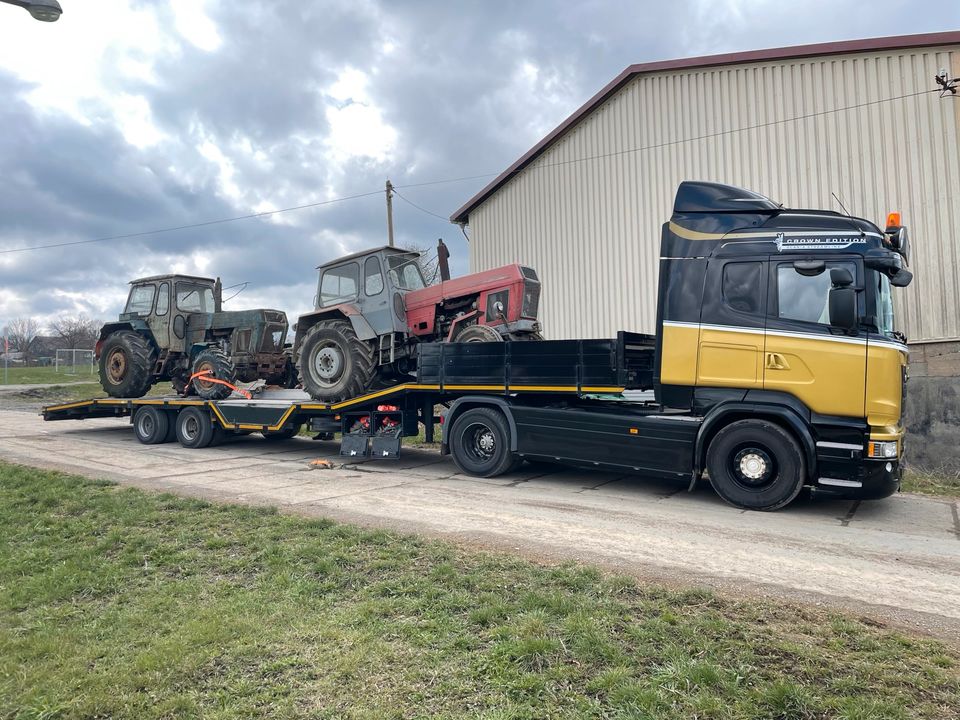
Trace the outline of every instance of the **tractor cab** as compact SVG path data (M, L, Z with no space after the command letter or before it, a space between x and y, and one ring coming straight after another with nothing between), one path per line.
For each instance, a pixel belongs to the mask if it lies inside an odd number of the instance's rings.
M178 352L186 351L186 337L189 315L196 313L209 314L220 312L222 303L222 289L220 280L187 275L171 274L143 278L132 281L127 303L119 318L120 322L144 323L150 331L159 347Z
M385 246L353 254L319 266L318 290L315 300L316 311L325 312L335 308L348 315L363 315L375 335L406 331L404 295L409 292L424 289L428 284L420 265L420 253Z

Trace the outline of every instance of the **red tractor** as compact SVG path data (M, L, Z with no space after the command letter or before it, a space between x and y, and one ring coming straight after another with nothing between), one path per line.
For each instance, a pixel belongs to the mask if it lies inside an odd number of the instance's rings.
M390 247L382 247L344 257L321 266L315 310L298 318L293 355L302 385L313 398L330 403L364 393L379 382L399 378L415 369L416 347L419 342L480 342L541 339L538 312L540 285L535 270L513 264L428 286L422 273L419 253Z

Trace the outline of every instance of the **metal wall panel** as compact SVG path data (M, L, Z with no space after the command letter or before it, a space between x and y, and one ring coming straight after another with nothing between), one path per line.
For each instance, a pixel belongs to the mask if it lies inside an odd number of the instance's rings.
M790 206L840 210L831 193L837 193L850 212L882 225L889 210L900 210L912 236L914 283L898 296L900 326L915 341L959 338L960 330L960 101L929 92L941 67L960 75L960 46L859 54L645 74L633 79L471 213L471 268L477 271L516 261L537 268L543 282L542 316L546 338L609 337L619 329L654 332L660 225L670 216L675 189L682 179L710 180L746 186ZM920 94L888 102L875 101L914 93Z

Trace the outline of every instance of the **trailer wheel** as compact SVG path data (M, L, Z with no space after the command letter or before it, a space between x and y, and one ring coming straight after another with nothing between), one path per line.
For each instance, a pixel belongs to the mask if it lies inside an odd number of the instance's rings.
M293 438L299 433L302 427L302 424L296 424L292 425L287 425L276 431L265 431L260 433L266 440L275 441L287 440Z
M204 408L195 406L183 409L177 417L176 426L176 437L183 447L190 448L204 448L212 444L216 436L215 427L208 411Z
M150 406L142 406L136 410L133 419L134 432L137 438L141 443L150 445L168 442L170 424L167 412Z
M739 508L769 511L780 509L796 498L804 484L805 472L804 456L796 440L780 426L766 420L741 420L722 428L712 440L707 453L707 468L711 483L716 491L726 502Z
M510 434L506 419L500 411L489 408L474 408L466 411L456 419L451 430L449 442L452 456L457 467L465 473L480 477L493 477L504 474L517 466L517 456L510 451Z

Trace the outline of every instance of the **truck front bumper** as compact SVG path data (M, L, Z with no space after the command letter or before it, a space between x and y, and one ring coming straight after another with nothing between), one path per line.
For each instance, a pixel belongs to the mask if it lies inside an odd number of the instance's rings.
M899 459L890 460L865 460L859 466L856 473L844 478L820 477L813 485L814 495L827 495L844 498L863 500L886 498L899 490L902 476L902 470Z

